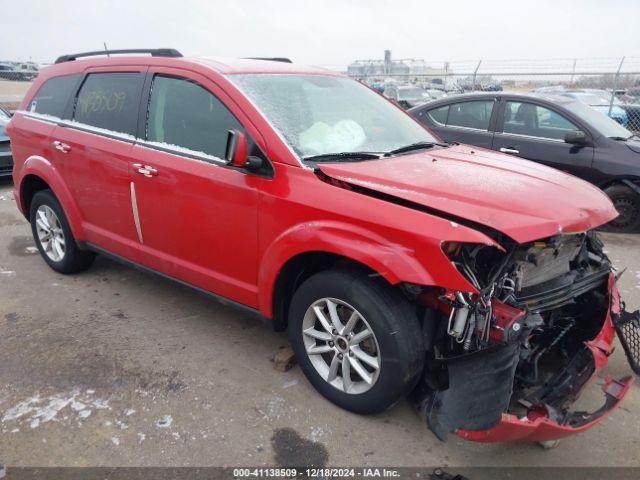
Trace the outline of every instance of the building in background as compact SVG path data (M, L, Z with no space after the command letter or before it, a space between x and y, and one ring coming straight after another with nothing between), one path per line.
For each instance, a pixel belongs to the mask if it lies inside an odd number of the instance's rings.
M451 73L446 63L443 68L434 68L430 66L422 59L392 59L391 50L385 50L383 59L354 60L347 68L347 74L352 77L366 79L383 78L394 78L405 81L418 80L439 80L442 84Z

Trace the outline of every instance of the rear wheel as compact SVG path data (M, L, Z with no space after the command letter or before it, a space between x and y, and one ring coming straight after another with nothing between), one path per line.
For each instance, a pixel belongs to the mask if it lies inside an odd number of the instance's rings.
M640 195L627 186L618 184L607 188L604 191L610 198L619 214L617 218L613 220L603 227L603 230L612 232L629 233L637 232L640 228Z
M75 273L84 270L90 266L96 254L80 250L76 243L61 205L53 193L49 190L44 190L36 193L31 201L30 212L30 220L34 239L40 253L47 264L56 271L65 274Z
M288 331L298 362L308 379L321 394L340 407L359 413L376 413L388 408L413 389L423 366L424 354L420 327L414 310L406 298L378 277L371 278L367 272L327 271L316 274L304 282L295 293L290 308Z

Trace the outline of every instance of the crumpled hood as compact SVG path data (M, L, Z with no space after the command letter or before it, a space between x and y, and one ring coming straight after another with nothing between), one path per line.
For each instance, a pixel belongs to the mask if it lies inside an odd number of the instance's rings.
M592 229L614 219L618 214L608 197L596 187L584 181L560 171L532 162L480 148L458 145L448 148L423 151L379 160L350 163L319 164L318 168L326 175L348 183L390 195L496 229L520 243L552 236L560 232L569 233Z

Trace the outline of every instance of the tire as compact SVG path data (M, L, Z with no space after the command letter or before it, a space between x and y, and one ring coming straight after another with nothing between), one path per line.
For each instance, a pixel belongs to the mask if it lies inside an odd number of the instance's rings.
M624 233L633 233L640 230L640 195L626 185L618 184L607 188L603 191L609 196L620 216L610 222L601 229L605 231Z
M319 393L335 404L347 410L362 414L378 413L389 408L414 388L422 371L425 355L420 326L415 310L404 296L379 277L372 277L366 272L344 270L329 270L314 275L305 281L294 293L289 312L288 332L297 360L305 375ZM335 310L344 329L328 332L334 326L328 301L335 304ZM329 322L329 329L325 328L315 311L314 306L324 313L325 324ZM347 332L355 311L356 319L352 325L351 336ZM332 368L335 357L338 364L332 376ZM366 330L371 330L374 335L366 337ZM326 352L309 354L308 350ZM350 381L345 380L345 368ZM317 331L323 338L319 340Z
M41 255L47 264L54 270L63 274L77 273L86 269L91 265L95 257L95 253L80 250L72 233L65 214L58 200L50 190L37 191L33 198L30 207L30 222L35 243ZM57 242L59 248L54 248ZM46 238L51 239L46 242Z

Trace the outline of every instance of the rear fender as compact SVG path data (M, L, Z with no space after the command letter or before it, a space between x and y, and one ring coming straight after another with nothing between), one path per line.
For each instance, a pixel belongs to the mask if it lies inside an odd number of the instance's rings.
M23 200L25 181L28 175L33 175L38 177L47 183L60 203L66 215L69 225L74 236L77 241L85 240L84 231L82 225L82 218L79 209L59 171L49 160L41 156L30 156L24 163L20 173L20 178L17 190L19 194L19 207L25 216L29 217L26 205Z

